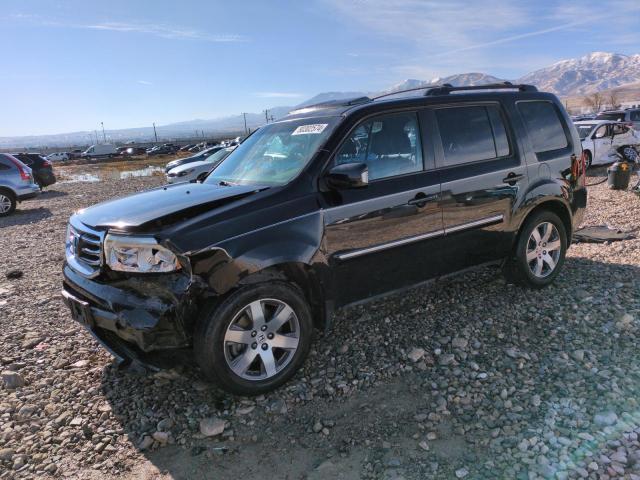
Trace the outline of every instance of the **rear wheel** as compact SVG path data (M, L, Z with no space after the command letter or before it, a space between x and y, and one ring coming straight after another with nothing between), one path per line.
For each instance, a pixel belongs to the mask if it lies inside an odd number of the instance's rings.
M14 195L10 192L4 190L0 190L0 216L5 216L11 214L15 210L16 206L16 199Z
M590 151L586 150L585 152L584 150L585 160L585 168L588 169L591 167L592 163L592 155Z
M539 211L528 218L521 228L518 241L511 256L505 266L505 275L507 279L520 285L535 288L541 288L551 284L559 272L563 264L568 244L566 230L563 223L557 215L549 211Z
M304 362L310 347L313 326L310 311L301 293L295 288L283 282L245 286L233 293L217 307L209 310L198 327L194 340L194 356L206 376L228 392L244 395L256 395L275 389L291 378Z

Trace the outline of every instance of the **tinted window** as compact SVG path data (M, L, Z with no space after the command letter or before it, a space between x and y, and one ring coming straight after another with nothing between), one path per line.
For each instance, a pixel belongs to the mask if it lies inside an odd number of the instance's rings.
M421 171L423 167L422 151L416 113L399 113L376 117L358 126L345 142L336 157L336 164L356 162L366 163L369 171L369 179L373 180Z
M556 108L552 103L543 101L529 101L525 102L518 102L517 106L523 118L535 152L543 152L561 149L568 145L566 136Z
M493 106L470 106L466 107L456 107L436 110L436 115L444 152L444 165L448 166L482 160L486 160L508 155L510 150L505 127L498 108Z
M630 111L630 120L633 121L640 121L640 110Z

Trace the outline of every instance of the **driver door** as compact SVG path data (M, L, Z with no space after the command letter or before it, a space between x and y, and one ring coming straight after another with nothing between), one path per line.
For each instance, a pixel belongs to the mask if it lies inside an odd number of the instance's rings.
M593 156L592 163L595 165L609 163L613 161L613 160L610 156L612 148L612 133L611 124L604 124L597 128L592 136L593 144Z

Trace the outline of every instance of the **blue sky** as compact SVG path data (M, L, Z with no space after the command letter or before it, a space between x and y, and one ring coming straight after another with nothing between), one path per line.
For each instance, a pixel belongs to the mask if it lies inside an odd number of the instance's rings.
M576 57L596 50L627 54L640 53L640 2L636 0L597 0L545 1L483 0L473 1L397 0L211 1L111 0L107 1L3 0L0 16L1 95L0 136L55 133L98 128L102 120L107 128L133 127L250 112L278 105L294 105L322 91L380 90L408 78L429 79L450 74L476 71L512 79L562 59Z

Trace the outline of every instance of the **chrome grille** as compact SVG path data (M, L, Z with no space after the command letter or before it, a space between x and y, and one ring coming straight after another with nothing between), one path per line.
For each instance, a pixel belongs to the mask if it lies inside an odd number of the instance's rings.
M103 261L102 248L104 233L91 229L72 218L68 227L66 243L66 253L67 263L75 270L79 273L85 276L90 277L96 276L99 272Z

